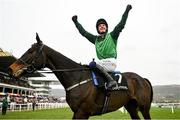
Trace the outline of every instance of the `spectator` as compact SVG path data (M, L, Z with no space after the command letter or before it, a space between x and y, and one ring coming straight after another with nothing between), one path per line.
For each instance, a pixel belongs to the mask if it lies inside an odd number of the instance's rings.
M7 110L8 105L7 96L5 96L4 100L3 98L2 109L2 115L5 115Z
M33 99L32 104L33 112L35 109L36 103L35 99Z

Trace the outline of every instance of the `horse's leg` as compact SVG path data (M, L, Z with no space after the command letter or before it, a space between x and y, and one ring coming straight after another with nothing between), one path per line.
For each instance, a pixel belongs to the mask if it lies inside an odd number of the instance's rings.
M140 107L140 110L145 120L146 119L151 119L150 114L150 107Z
M137 109L133 108L130 108L126 110L129 112L129 113L132 119L140 119L139 115L138 117L138 113Z
M127 106L126 104L125 107L126 109L129 113L132 119L140 119L139 115L138 117L137 103L135 100L130 100L132 101L128 102Z
M89 118L89 114L88 114L84 112L80 109L78 111L74 113L73 118L74 120L81 119L88 119Z

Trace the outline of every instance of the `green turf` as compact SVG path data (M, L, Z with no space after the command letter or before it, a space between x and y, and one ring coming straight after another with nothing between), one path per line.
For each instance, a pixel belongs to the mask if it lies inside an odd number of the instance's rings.
M8 111L6 115L4 116L0 115L0 119L71 119L73 114L69 108L61 108L59 109L53 109L41 110L29 111L25 111L17 112L19 111L13 112ZM169 108L152 108L151 111L151 115L152 119L180 119L180 109L174 109L174 114L171 113L171 109ZM130 119L129 114L124 114L119 111L114 111L116 112L113 112L106 114L103 115L90 117L90 119ZM143 117L140 114L141 118Z

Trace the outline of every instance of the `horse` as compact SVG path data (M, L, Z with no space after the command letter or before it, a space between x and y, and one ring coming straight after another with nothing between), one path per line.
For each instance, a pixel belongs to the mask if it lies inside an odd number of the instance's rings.
M88 66L79 64L67 57L44 44L40 39L38 35L36 37L37 43L35 43L16 61L9 66L9 73L15 77L19 77L26 72L31 73L36 70L40 70L45 67L50 69L57 77L64 88L66 92L66 100L68 104L73 112L73 116L72 119L87 119L91 116L99 115L117 110L121 107L124 106L130 115L131 119L140 119L139 114L138 116L138 111L140 111L145 119L151 119L150 112L151 104L153 97L153 93L152 86L149 80L133 72L126 72L122 73L122 77L126 79L128 86L128 90L110 91L109 100L106 111L102 112L102 109L104 105L105 93L106 93L104 89L100 89L93 84L92 77L92 70ZM97 73L98 76L103 76L99 73Z

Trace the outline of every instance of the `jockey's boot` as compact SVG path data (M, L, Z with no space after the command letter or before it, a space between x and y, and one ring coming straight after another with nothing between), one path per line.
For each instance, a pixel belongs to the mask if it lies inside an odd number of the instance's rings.
M96 67L101 71L99 72L103 73L107 80L107 85L106 86L108 90L118 90L119 88L117 83L105 69L101 66L97 64L96 63Z

